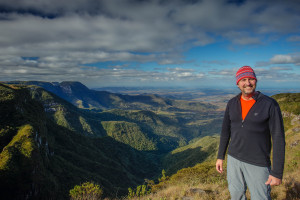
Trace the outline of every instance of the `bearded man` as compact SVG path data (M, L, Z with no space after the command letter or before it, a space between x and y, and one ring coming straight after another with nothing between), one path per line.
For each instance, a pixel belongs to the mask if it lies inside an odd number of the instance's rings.
M285 139L283 122L280 108L277 102L272 98L267 96L256 90L257 81L255 72L250 66L243 66L236 72L236 83L241 93L233 98L228 102L224 116L216 165L216 169L219 173L223 173L223 162L225 158L226 151L228 146L227 167L227 173L228 187L232 200L236 200L247 199L245 194L248 186L252 200L267 200L271 199L270 195L271 185L281 185L284 166L285 150ZM271 167L270 153L273 146L273 161Z

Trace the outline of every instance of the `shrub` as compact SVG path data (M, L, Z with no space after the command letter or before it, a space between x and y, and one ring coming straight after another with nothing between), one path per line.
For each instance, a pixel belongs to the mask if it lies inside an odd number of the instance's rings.
M141 197L147 195L151 193L151 189L150 188L149 190L147 185L141 185L137 186L136 190L131 189L133 188L128 188L128 197L127 195L128 199L130 199L136 197Z
M90 182L86 182L81 185L77 185L72 189L71 189L69 193L72 200L99 200L101 197L103 193L103 191L100 187L100 186Z

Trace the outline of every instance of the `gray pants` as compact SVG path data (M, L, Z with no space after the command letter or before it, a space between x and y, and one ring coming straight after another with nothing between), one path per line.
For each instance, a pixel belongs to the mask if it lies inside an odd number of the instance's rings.
M240 161L228 155L227 164L227 174L228 186L231 196L231 200L245 200L247 199L245 194L248 186L251 196L251 200L271 200L270 193L271 190L270 185L265 185L265 182L268 180L270 167L263 167L257 166Z

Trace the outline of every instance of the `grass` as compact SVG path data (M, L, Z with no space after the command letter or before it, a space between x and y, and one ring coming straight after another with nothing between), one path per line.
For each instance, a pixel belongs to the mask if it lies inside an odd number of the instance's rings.
M222 200L229 199L230 195L229 196L229 192L224 184L214 183L209 184L201 183L196 184L190 183L188 183L190 184L177 182L176 184L165 184L165 186L160 190L154 193L145 196L132 198L132 199L137 200L159 200L163 199L170 200L184 199L184 198L188 199L199 200Z

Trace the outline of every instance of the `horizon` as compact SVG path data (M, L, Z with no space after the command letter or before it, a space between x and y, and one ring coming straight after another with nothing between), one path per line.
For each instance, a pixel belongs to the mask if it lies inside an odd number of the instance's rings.
M293 0L279 1L257 0L179 0L147 1L131 0L75 1L67 0L62 2L58 1L43 0L38 2L31 0L26 0L17 3L13 1L5 0L0 2L0 81L7 81L19 80L24 81L36 80L57 82L66 81L77 81L81 82L90 88L101 87L135 86L150 87L170 86L191 88L201 85L211 88L229 88L235 86L235 73L241 67L247 65L252 67L256 73L259 86L266 88L300 88L300 12L300 4Z
M152 90L157 90L163 92L161 91L167 90L169 93L172 89L178 92L184 92L181 90L185 90L185 92L194 91L192 90L200 91L204 91L209 90L225 92L230 93L239 93L240 91L236 85L234 84L230 87L226 86L226 85L221 87L211 86L183 86L185 85L179 86L140 86L142 85L136 86L102 86L90 87L79 81L45 81L32 80L28 81L23 81L26 82L42 82L56 84L60 84L64 82L77 82L82 84L91 90L101 91L122 91L122 93L126 93L125 91L135 90L135 92L140 93L146 93L143 91ZM285 88L287 87L266 87L257 85L256 90L267 94L267 95L272 94L276 94L276 91L282 93L300 93L300 86L291 88L291 87ZM22 81L18 80L6 81L1 81L0 79L0 83L12 82L24 82ZM151 93L154 94L156 93Z

